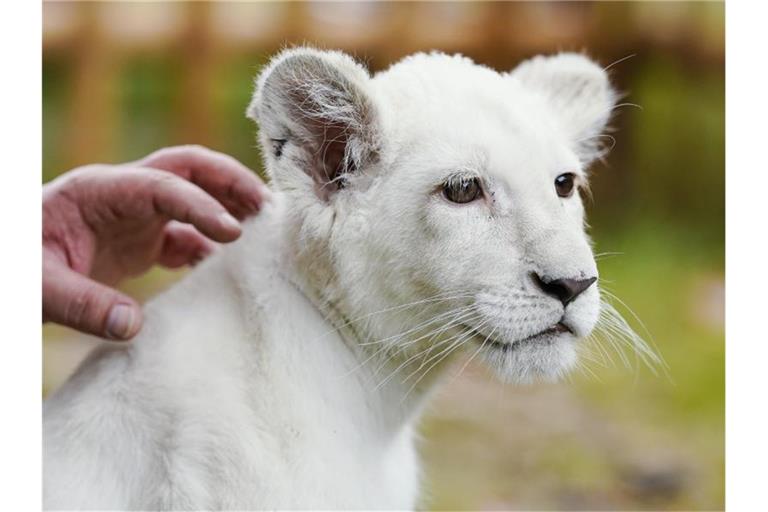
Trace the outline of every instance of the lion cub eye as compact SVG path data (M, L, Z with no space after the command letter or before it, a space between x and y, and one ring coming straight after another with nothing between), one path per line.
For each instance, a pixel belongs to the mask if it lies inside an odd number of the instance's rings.
M555 180L555 186L558 196L563 197L569 197L572 195L574 188L574 181L575 175L572 173L566 173L558 176Z
M453 177L444 183L443 188L443 194L449 201L461 204L470 202L479 198L482 193L482 187L480 186L479 179L474 177Z

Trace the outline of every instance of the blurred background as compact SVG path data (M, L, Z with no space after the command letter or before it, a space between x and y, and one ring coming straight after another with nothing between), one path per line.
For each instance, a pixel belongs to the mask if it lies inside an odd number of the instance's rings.
M46 2L43 9L43 182L82 163L127 161L168 145L196 142L230 154L261 173L254 125L244 117L255 74L274 52L287 45L303 43L349 51L376 72L411 52L435 49L460 53L500 70L508 70L525 57L564 50L584 51L606 66L631 105L618 109L614 124L615 146L604 162L595 163L588 209L596 253L608 253L598 261L604 285L627 305L615 304L635 329L653 342L668 364L668 372L657 375L633 361L595 362L563 383L522 387L500 385L478 365L470 365L460 376L448 378L424 421L421 447L426 463L424 509L506 509L716 510L724 508L724 4L715 2L338 3L116 2L94 3ZM58 387L96 341L49 324L44 327L44 394ZM123 286L137 297L148 298L184 274L158 269Z

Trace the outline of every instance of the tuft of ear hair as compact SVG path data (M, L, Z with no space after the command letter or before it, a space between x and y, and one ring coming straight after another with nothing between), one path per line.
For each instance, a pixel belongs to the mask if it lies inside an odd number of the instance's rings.
M350 174L374 161L378 154L377 139L378 113L368 90L369 72L345 53L301 47L284 51L273 59L257 79L255 94L247 111L247 116L259 123L261 144L269 163L268 167L273 179L279 184L294 180L297 176L281 176L295 171L297 166L311 179L318 197L327 201L334 191L344 187ZM287 157L291 162L283 163Z
M579 158L585 165L602 155L601 137L619 96L611 85L606 71L584 55L573 53L561 53L553 56L538 56L523 62L511 72L510 76L518 80L525 86L543 95L560 120Z

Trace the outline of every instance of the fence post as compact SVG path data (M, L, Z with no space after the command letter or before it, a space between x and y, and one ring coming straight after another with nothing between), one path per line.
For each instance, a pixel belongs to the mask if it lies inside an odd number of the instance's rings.
M119 65L115 57L116 53L99 25L99 15L100 3L84 2L79 5L82 21L72 52L75 70L73 76L71 120L68 124L71 128L68 132L60 135L66 139L65 161L66 167L62 172L71 167L89 162L103 161L113 155L116 127L118 121L117 72Z

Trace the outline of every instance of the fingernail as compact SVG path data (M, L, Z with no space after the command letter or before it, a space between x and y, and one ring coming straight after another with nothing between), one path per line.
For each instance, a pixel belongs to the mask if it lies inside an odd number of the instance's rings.
M131 333L134 322L134 312L132 307L124 304L116 304L111 310L108 317L106 329L109 337L115 339L124 339Z
M226 212L223 213L219 215L219 219L222 226L230 230L235 230L240 231L240 223L233 216Z

